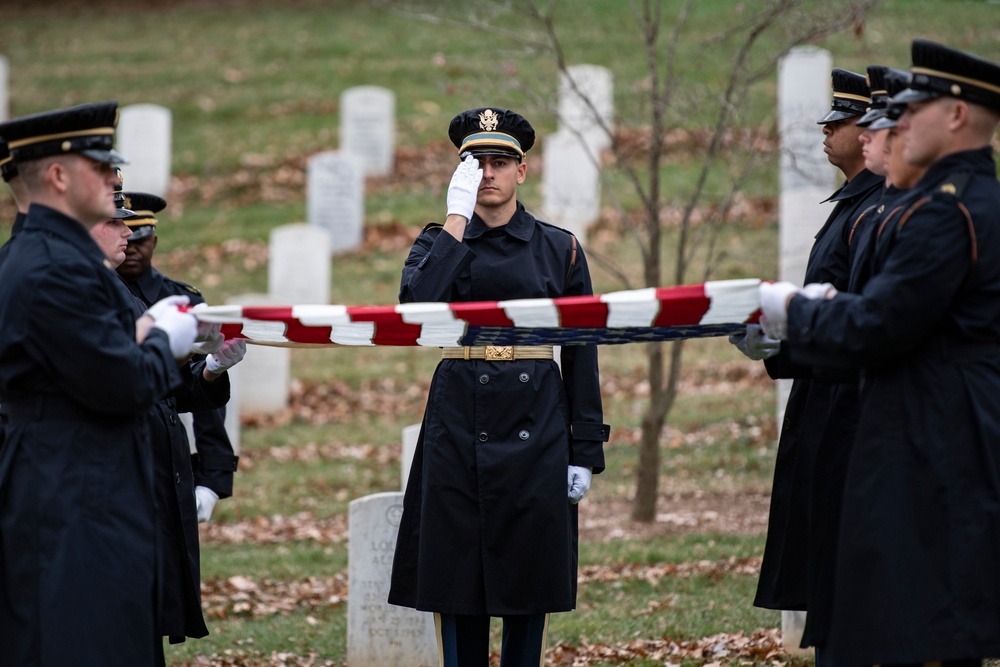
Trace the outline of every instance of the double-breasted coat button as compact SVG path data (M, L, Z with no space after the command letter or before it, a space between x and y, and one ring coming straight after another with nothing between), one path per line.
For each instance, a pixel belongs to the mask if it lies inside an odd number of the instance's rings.
M483 374L479 376L479 381L480 383L485 385L486 384L490 381L489 375L485 374Z
M524 440L528 439L530 435L529 431L525 430L521 430L518 435L520 439Z
M489 435L485 432L480 432L478 436L479 441L483 442L487 442Z
M169 417L169 421L171 425L176 425L176 416L172 413Z
M180 476L179 472L175 472L175 483L178 484L180 483Z
M529 374L525 372L521 372L519 376L519 380L523 383L528 381L530 378Z

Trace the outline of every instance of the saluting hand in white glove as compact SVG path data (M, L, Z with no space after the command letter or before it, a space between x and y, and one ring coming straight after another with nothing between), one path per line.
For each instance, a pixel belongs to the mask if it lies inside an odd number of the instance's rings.
M479 186L483 176L483 171L477 159L470 154L457 167L452 177L447 194L447 215L457 214L471 220L476 204Z

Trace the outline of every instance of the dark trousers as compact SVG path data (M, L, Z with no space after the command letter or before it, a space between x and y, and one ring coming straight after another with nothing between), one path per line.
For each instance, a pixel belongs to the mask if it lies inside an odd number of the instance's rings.
M489 667L489 616L473 616L435 613L435 622L441 667ZM543 667L549 615L545 614L502 616L503 623L500 667Z

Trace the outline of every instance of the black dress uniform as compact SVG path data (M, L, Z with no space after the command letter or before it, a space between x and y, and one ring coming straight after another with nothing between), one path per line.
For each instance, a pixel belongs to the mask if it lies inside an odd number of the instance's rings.
M191 363L191 381L185 389L156 404L152 421L155 483L160 532L161 560L161 586L160 633L175 643L184 641L184 637L200 638L208 634L201 607L199 534L195 498L195 485L209 486L220 498L231 496L233 474L238 463L224 426L224 406L230 397L228 372L210 384L201 380L205 361L202 356ZM192 286L170 279L151 267L136 280L124 282L145 308L171 295L188 296L191 306L205 302L200 292ZM155 213L163 209L167 203L161 198L151 194L127 192L124 196L126 207L134 212L123 219L134 232L129 241L151 235L156 225ZM178 413L191 412L199 455L193 460L186 431Z
M1000 656L1000 488L1000 461L995 448L1000 439L1000 189L991 148L949 153L930 167L913 191L920 194L878 239L875 272L859 294L839 294L832 300L791 299L788 312L789 340L849 352L861 359L864 369L857 436L847 470L836 565L834 601L827 648L836 660L849 664L910 663ZM913 97L905 90L895 100L924 99L945 94L1000 110L1000 66L919 39L913 43Z
M574 345L562 347L562 375L554 360L442 360L435 372L407 486L393 567L389 603L430 611L491 616L566 611L575 608L577 572L577 506L567 502L567 465L592 466L596 474L604 469L603 444L610 432L603 419L595 345ZM557 297L593 293L584 253L566 230L535 220L518 202L516 214L508 224L491 230L474 214L461 243L436 224L428 225L417 239L404 265L399 301L470 301Z
M826 429L836 429L845 440L853 436L853 425L846 421L830 422L828 417L832 392L844 378L816 375L810 361L796 356L792 345L783 343L779 354L765 361L765 366L772 379L794 378L786 405L776 459L765 548L754 605L765 608L802 611L807 608L810 523L809 512L812 475L820 438ZM849 276L849 238L853 221L879 194L884 179L863 168L851 181L844 183L828 200L837 204L817 235L806 266L805 282L831 283L839 289L846 290ZM834 68L832 78L834 93L831 111L818 122L825 123L861 116L866 111L868 90L864 76Z

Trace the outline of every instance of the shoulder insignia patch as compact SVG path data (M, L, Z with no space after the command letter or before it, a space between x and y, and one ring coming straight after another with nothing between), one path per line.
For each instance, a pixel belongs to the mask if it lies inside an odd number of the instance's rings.
M184 289L196 295L201 296L201 292L196 288L194 286L183 283L179 283Z

